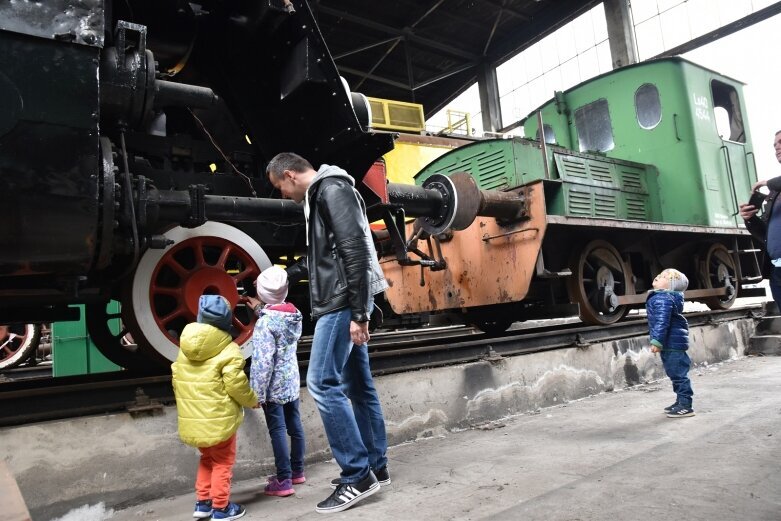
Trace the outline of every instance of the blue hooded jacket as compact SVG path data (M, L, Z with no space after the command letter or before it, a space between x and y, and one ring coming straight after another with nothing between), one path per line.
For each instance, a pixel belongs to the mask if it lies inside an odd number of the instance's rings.
M651 344L665 350L687 350L689 345L688 332L688 323L682 314L684 303L683 293L678 291L658 290L649 293L646 305Z

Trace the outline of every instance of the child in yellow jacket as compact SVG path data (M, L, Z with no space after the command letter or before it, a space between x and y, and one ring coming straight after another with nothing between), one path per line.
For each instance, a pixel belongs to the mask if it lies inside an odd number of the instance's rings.
M236 456L236 433L243 420L243 407L257 407L259 398L250 387L244 369L244 358L237 344L233 342L229 332L232 320L231 306L225 298L218 295L202 295L199 300L197 322L186 325L180 337L180 351L176 361L172 364L172 380L177 406L179 435L186 444L197 447L201 454L195 487L197 500L193 516L200 519L229 520L238 519L246 513L245 507L229 501L232 470Z

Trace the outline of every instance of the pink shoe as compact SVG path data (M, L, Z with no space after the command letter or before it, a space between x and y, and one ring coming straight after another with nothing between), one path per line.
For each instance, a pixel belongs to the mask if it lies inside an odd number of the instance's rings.
M302 484L306 482L306 478L303 471L299 473L293 473L292 476L292 484Z
M285 479L280 481L275 477L270 477L264 491L264 495L284 497L295 494L295 490L294 490L290 479Z

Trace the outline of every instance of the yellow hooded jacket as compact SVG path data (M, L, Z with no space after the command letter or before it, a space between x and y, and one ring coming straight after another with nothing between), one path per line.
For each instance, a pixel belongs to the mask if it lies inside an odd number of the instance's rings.
M179 434L184 443L197 447L210 447L226 440L235 433L243 420L243 407L254 407L258 402L257 394L249 387L248 380L243 370L245 362L238 346L227 332L208 324L190 323L183 330L180 339L180 351L176 360L172 365L172 380L177 406Z

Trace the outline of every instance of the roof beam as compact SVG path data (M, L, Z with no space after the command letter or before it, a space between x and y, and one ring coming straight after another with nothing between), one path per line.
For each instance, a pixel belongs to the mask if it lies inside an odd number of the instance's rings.
M506 7L503 3L496 0L480 0L485 3L493 6L497 8L502 12L506 12L513 17L517 18L523 21L530 21L530 18L526 15L515 10L509 7Z
M368 74L364 71L344 66L338 66L339 71L340 71L375 81L381 83L408 91L410 90L409 85L373 74Z
M317 9L322 13L339 18L382 32L395 36L403 36L413 43L466 59L476 61L480 58L475 54L440 42L419 36L410 28L399 29L355 15L321 5Z
M744 17L698 37L690 41L661 53L650 59L679 55L700 47L753 25L777 14L781 13L781 1L779 1Z
M388 39L373 43L348 51L339 54L333 57L334 60L338 60L345 57L371 49L378 46L393 42L396 42L402 38L400 37L393 37Z
M469 63L462 66L444 72L434 77L420 83L414 85L413 90L416 90L422 88L439 81L472 68L479 64L477 63Z

